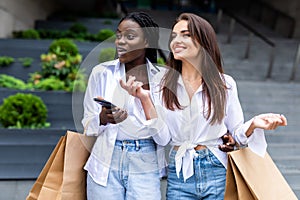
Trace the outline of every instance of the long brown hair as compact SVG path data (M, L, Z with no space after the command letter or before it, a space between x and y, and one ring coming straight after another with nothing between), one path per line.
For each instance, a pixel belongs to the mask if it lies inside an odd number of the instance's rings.
M220 123L225 115L225 109L227 96L226 93L226 87L223 74L223 70L220 51L217 42L216 36L213 28L206 20L192 13L182 13L176 20L172 28L181 20L186 20L188 23L188 29L191 35L191 38L199 43L202 49L200 72L202 76L203 84L203 95L202 99L204 104L208 102L208 111L205 117L209 119L212 113L210 124ZM182 72L182 61L174 59L173 53L170 51L168 63L171 69L167 72L162 80L162 89L163 95L162 97L166 107L171 110L180 109L184 109L180 104L176 95L177 87L177 83L179 76Z

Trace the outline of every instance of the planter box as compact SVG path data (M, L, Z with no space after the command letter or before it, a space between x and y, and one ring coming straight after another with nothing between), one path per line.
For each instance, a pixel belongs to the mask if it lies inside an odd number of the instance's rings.
M51 122L51 127L43 129L10 129L0 128L0 179L36 179L49 157L60 137L65 134L67 130L82 132L81 123L80 124L83 114L82 104L84 93L74 93L54 91L25 91L0 88L0 104L2 104L4 98L17 93L31 93L40 97L46 105L48 109L48 117L47 122Z
M0 39L0 55L3 56L10 56L15 58L24 57L31 57L39 60L41 54L46 53L47 53L49 47L53 40L48 40L28 39Z
M34 129L36 130L28 129L0 129L0 179L36 179L45 164L58 141L61 136L65 135L66 130L60 129Z
M84 93L75 93L73 94L69 92L57 91L38 91L16 90L8 89L4 88L0 88L0 105L3 103L3 99L9 97L7 96L13 95L17 93L30 93L40 97L46 105L48 110L48 115L47 122L52 123L50 128L59 129L70 129L75 130L77 125L77 129L81 130L81 126L80 121L83 116L83 107L82 105ZM72 96L74 96L74 100L72 102ZM74 119L73 114L76 120L74 123ZM76 126L75 125L76 122Z
M41 71L42 63L41 65L40 55L48 52L48 49L53 40L44 40L22 39L0 39L0 56L9 56L14 58L15 62L8 66L0 67L0 74L5 74L13 76L27 82L30 73L39 72ZM98 59L101 49L114 46L114 43L102 43L99 47L97 42L85 42L75 41L75 43L78 47L80 53L84 59L88 56L88 60L85 60L82 63L82 67L86 68L91 68L92 67L99 63ZM18 61L18 58L23 58L28 57L34 59L32 65L28 67L24 67L20 61ZM86 73L90 73L90 69L87 69Z
M16 61L8 66L4 66L0 67L0 74L4 74L9 75L22 80L26 83L27 83L31 73L38 72L42 70L42 67L39 59L38 57L38 61L35 57L34 60L31 65L32 66L26 67L24 67L21 62L17 61L16 57L15 60Z
M59 19L47 20L36 20L35 23L35 29L59 30L60 30L64 31L69 29L72 25L76 23L80 23L86 27L89 33L93 33L94 34L98 33L101 29L110 29L114 31L118 25L119 21L119 19L101 18L78 18L77 20L73 22L69 21L64 21Z
M39 61L40 59L40 55L48 52L48 49L50 45L53 41L52 39L0 39L0 56L10 56L15 58L24 57L30 57L35 59ZM77 46L80 54L84 57L99 44L99 42L79 41L73 40Z

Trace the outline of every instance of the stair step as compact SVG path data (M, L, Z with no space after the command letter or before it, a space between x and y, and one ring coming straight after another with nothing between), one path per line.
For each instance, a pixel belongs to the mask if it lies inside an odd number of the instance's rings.
M281 133L283 134L265 134L267 142L270 144L273 143L293 143L291 144L298 143L298 145L300 141L300 137L298 133L298 135L294 134L287 134Z
M294 156L299 155L300 149L300 145L296 143L268 143L268 151L272 157L281 157L289 155L290 156Z

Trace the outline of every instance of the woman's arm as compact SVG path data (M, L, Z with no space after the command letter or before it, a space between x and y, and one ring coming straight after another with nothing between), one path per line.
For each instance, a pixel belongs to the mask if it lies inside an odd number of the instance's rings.
M152 119L157 118L157 114L155 108L155 107L152 101L150 91L142 88L143 84L142 82L136 81L134 80L137 79L133 76L129 76L129 78L127 82L125 83L121 78L120 83L121 87L126 90L129 94L140 99L147 121L148 120Z
M126 90L129 94L135 97L140 99L147 121L148 122L144 125L148 125L149 131L156 133L152 136L156 143L162 146L164 146L168 144L171 138L167 124L165 122L165 109L162 105L158 104L159 105L154 105L154 103L152 100L151 92L142 88L143 83L136 81L134 76L130 76L127 82L125 83L124 81L120 80L120 84L122 88Z
M283 115L275 114L271 113L258 115L246 122L244 122L244 118L242 108L239 101L237 87L235 82L230 76L226 76L228 91L225 119L225 123L228 129L233 135L237 142L243 145L248 143L249 140L253 134L260 137L264 137L263 130L274 130L279 126L283 126L287 125L287 120Z

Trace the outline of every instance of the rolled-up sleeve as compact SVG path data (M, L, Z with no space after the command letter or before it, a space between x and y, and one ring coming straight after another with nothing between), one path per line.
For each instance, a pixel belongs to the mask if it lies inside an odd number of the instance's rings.
M147 126L149 127L150 131L155 133L152 137L156 143L162 146L166 146L169 142L171 138L169 130L167 125L165 122L165 115L164 108L160 105L156 105L155 107L157 114L157 118L153 119L147 121Z
M102 108L102 106L96 103L93 99L94 98L98 96L103 96L103 90L101 90L101 87L104 87L98 79L97 76L98 67L95 67L92 72L89 78L88 85L85 94L83 103L84 109L84 115L82 121L82 126L83 124L85 134L89 136L96 136L100 134L105 130L107 126L100 126L100 123L99 114Z
M241 105L238 96L237 87L235 81L231 77L227 78L228 95L228 99L226 107L225 123L229 132L233 134L233 136L238 143L242 145L248 145L251 150L260 155L263 156L266 150L267 145L265 137L264 130L259 128L254 129L253 133L248 138L245 133L249 128L253 120L253 118L246 122L244 122L244 117Z
M153 136L152 136L156 143L162 146L163 146L167 145L170 141L171 140L171 136L169 130L169 129L166 123L167 116L167 110L163 105L161 98L160 85L162 77L165 72L166 71L161 71L163 72L158 73L153 79L150 84L151 92L151 98L155 108L157 114L157 118L145 121L145 125L149 128L151 132L154 132Z

